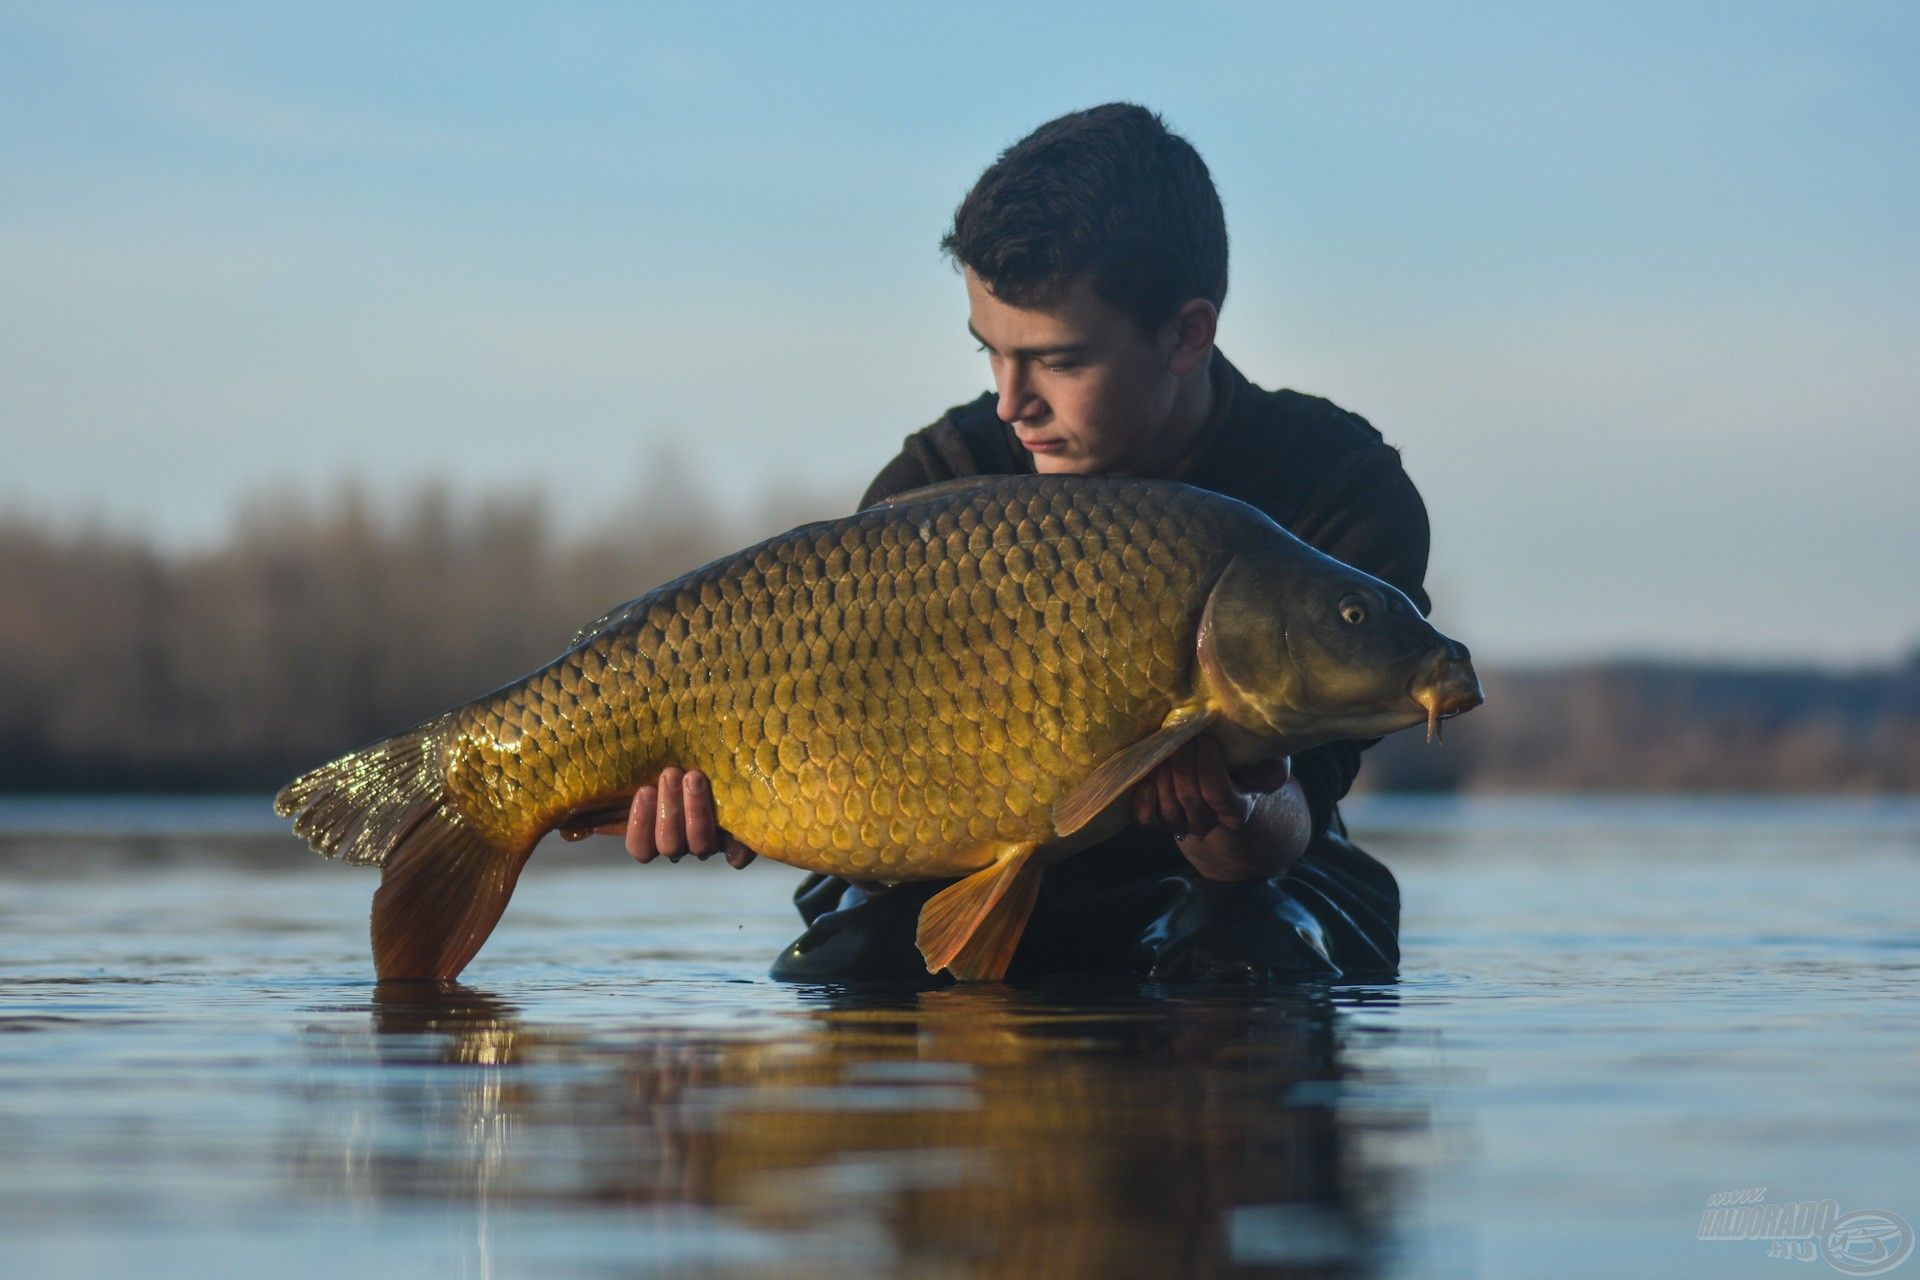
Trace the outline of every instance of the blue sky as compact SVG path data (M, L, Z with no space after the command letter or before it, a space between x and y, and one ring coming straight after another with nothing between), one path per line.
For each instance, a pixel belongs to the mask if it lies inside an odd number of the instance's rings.
M1634 652L1871 662L1920 644L1920 501L1920 10L1908 5L1609 5L1004 5L366 6L0 5L0 510L143 529L179 546L221 538L241 501L290 482L320 494L352 475L394 494L435 476L471 491L536 484L578 529L629 513L669 454L721 504L745 512L775 485L851 498L907 432L986 386L959 285L934 247L955 202L998 149L1058 112L1121 97L1154 105L1207 156L1226 203L1235 259L1221 346L1255 380L1324 394L1367 416L1398 446L1429 501L1439 615L1480 651L1512 659Z

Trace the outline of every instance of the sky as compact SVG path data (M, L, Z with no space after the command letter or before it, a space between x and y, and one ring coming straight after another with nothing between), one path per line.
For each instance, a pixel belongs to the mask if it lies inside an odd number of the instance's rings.
M1484 656L1533 661L1621 654L1860 664L1896 659L1920 646L1920 75L1920 9L1910 4L1006 4L0 5L0 515L139 531L182 549L225 538L242 504L287 487L321 496L352 478L394 496L441 478L467 494L537 488L569 530L588 530L676 491L744 515L781 489L850 502L906 434L989 386L958 278L936 249L954 205L998 151L1052 115L1117 98L1152 105L1207 158L1227 210L1233 262L1220 346L1255 382L1322 394L1367 417L1398 447L1432 514L1435 617Z

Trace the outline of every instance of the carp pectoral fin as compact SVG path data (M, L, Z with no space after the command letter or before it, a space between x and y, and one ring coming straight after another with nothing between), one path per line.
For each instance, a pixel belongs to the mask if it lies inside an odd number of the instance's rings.
M1211 712L1197 707L1182 707L1170 713L1159 730L1101 763L1077 788L1057 803L1053 814L1055 834L1065 837L1080 829L1123 795L1182 745L1208 728L1216 719Z
M1004 976L1033 907L1042 870L1031 862L1037 844L1023 843L1006 846L994 863L936 894L921 908L916 941L930 974L946 969L961 981L995 981Z

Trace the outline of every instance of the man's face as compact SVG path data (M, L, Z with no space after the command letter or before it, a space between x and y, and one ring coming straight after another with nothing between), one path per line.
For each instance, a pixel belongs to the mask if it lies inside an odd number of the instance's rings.
M1035 309L1012 306L995 297L970 269L964 273L970 304L969 328L988 355L998 398L997 415L1012 426L1040 473L1105 474L1153 474L1170 460L1166 439L1181 379L1173 325L1153 339L1143 334L1130 318L1098 297L1084 277L1054 305Z

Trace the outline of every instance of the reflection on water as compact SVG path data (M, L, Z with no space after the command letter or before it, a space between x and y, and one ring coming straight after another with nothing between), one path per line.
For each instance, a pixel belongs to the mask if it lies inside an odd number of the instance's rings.
M1151 992L1081 986L1042 989L958 988L895 995L817 990L782 1033L744 1038L628 1027L583 1032L525 1021L511 1002L471 989L382 988L361 1031L318 1027L307 1037L317 1082L308 1093L295 1165L302 1192L354 1202L440 1196L479 1205L472 1250L484 1265L490 1211L537 1205L637 1211L710 1237L733 1232L738 1259L775 1253L789 1273L826 1273L854 1264L918 1276L1364 1274L1385 1206L1357 1170L1332 1086L1343 1075L1333 1001L1323 988L1277 992Z

